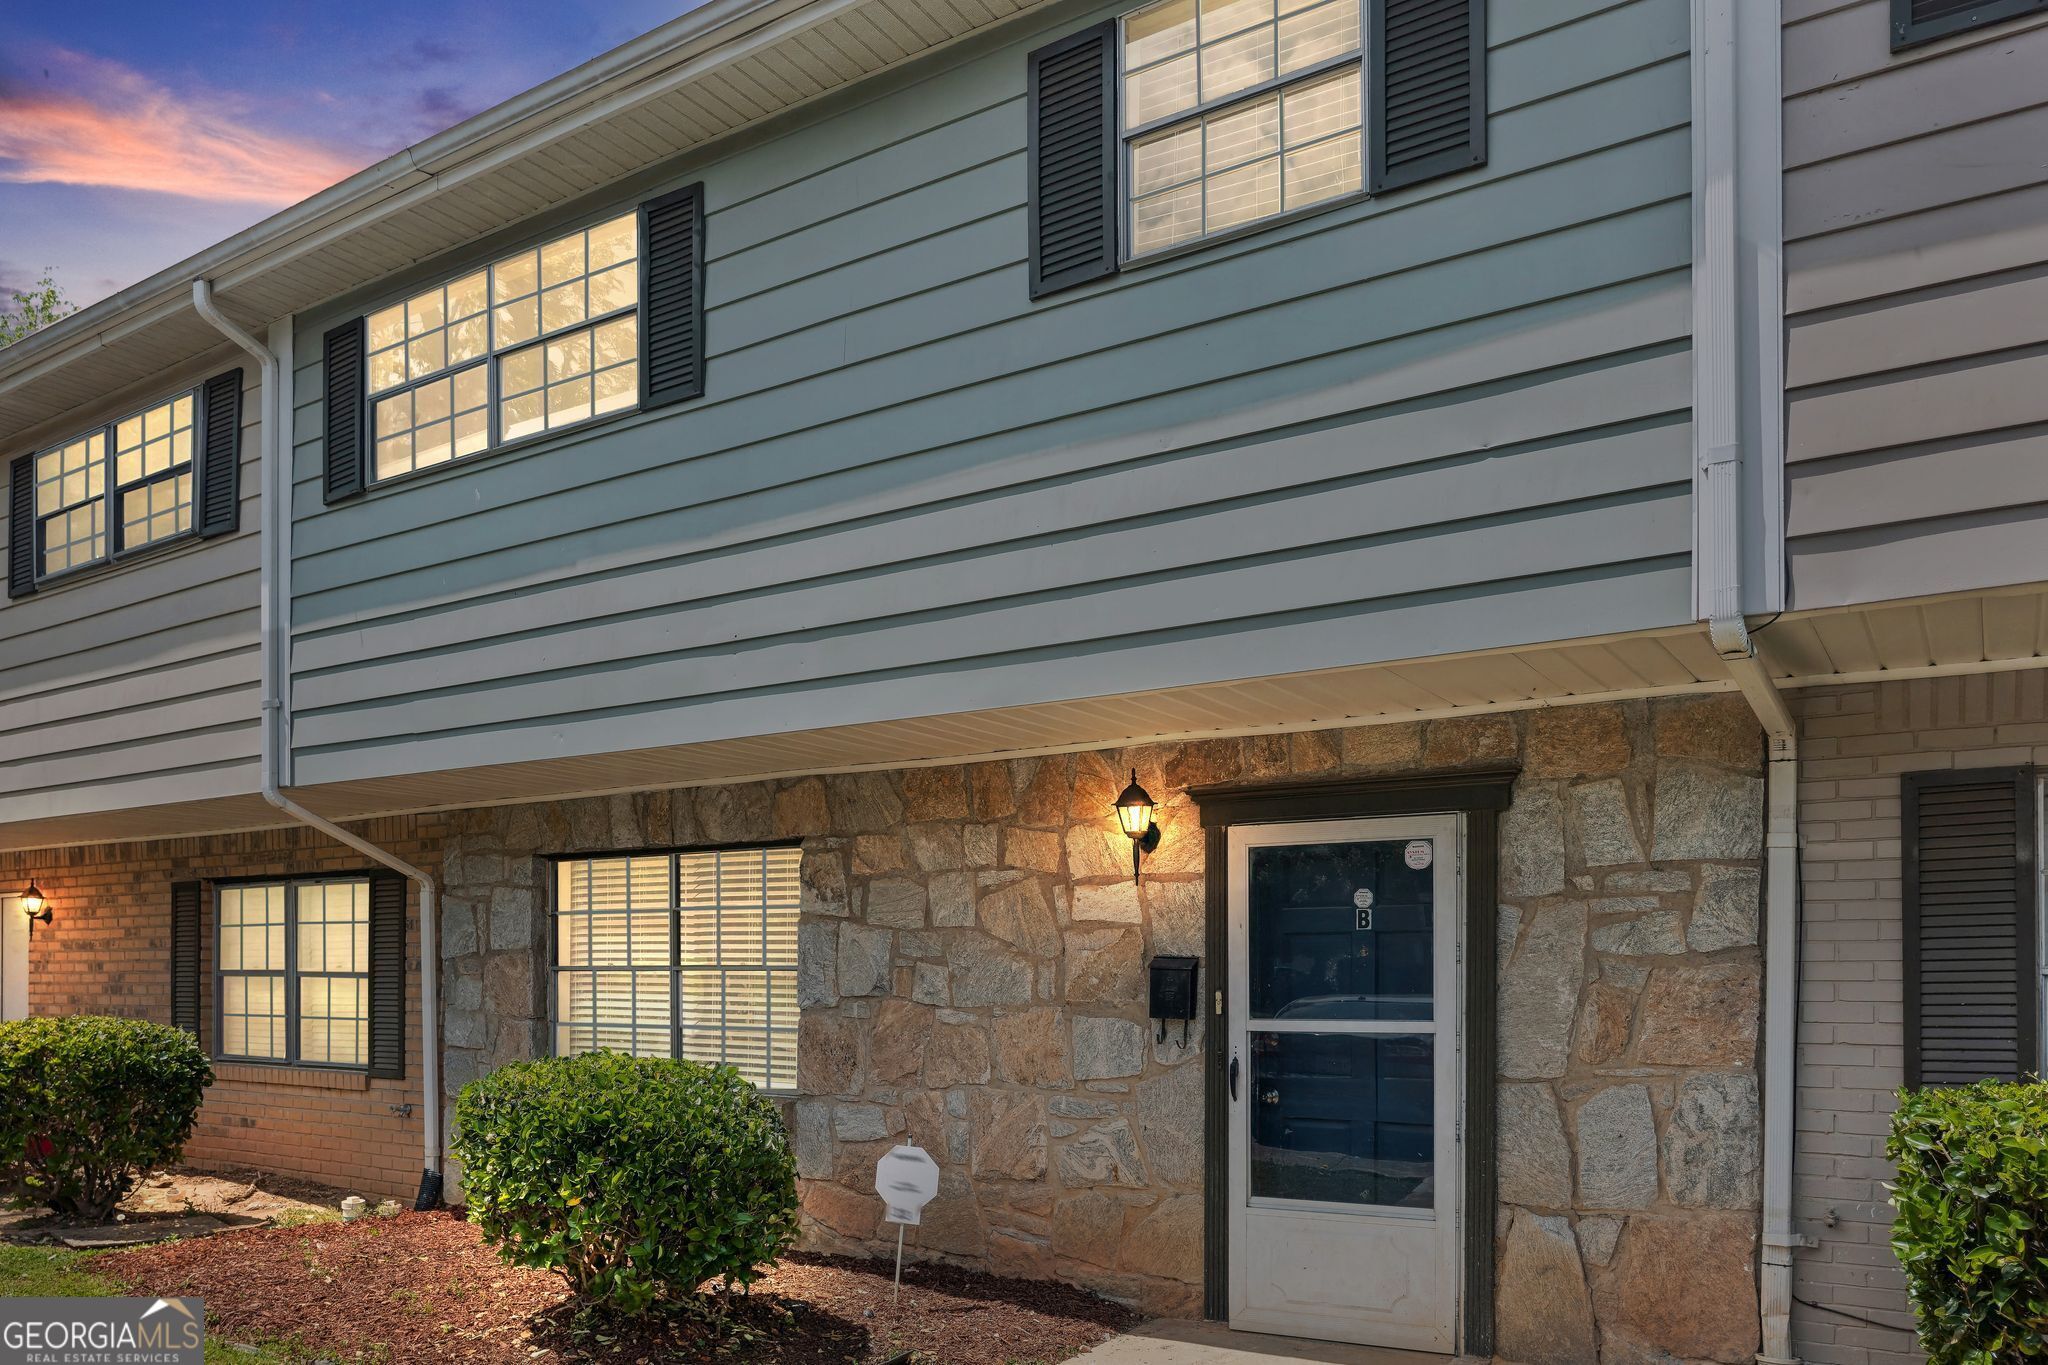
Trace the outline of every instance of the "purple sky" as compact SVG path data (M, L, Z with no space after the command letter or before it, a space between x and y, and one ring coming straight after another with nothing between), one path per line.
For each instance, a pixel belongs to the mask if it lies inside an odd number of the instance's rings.
M370 164L693 8L697 0L596 0L582 5L541 0L358 0L347 6L305 7L221 0L206 5L119 0L88 5L49 3L9 7L0 59L0 303L48 269L72 302L85 305L153 273Z

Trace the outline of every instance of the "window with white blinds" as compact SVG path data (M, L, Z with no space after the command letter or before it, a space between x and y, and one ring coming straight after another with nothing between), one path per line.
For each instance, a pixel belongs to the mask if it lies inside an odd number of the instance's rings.
M798 1017L796 982L800 849L778 847L566 859L557 865L551 1019L558 1056L605 1048L649 1056L672 1056L732 1065L763 1090L789 1091L795 1088Z

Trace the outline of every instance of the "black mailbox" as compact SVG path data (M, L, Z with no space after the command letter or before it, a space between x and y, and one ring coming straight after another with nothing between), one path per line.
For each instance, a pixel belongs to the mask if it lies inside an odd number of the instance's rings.
M1158 1040L1165 1041L1165 1021L1177 1019L1183 1022L1182 1046L1187 1045L1188 1023L1195 1015L1198 961L1195 957L1157 956L1150 963L1149 1015L1160 1022Z

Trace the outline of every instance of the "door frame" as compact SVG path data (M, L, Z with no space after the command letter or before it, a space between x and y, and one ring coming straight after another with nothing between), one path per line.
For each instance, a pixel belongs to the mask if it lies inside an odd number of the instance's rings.
M1374 778L1276 784L1219 784L1188 789L1204 831L1206 970L1203 993L1206 1034L1204 1147L1204 1314L1214 1321L1228 1318L1230 1217L1229 1198L1230 1107L1227 1086L1229 1001L1229 830L1232 825L1434 814L1465 817L1462 943L1462 1076L1464 1095L1459 1350L1466 1355L1491 1355L1493 1346L1494 1226L1496 1205L1497 983L1496 938L1499 821L1508 806L1518 768L1488 768Z

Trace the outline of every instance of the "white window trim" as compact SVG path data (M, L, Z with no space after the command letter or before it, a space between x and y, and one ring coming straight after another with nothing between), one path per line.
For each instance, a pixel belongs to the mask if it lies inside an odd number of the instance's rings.
M1127 19L1155 6L1156 0L1126 10L1117 15L1114 39L1114 117L1117 129L1116 188L1119 203L1117 254L1120 265L1149 264L1248 236L1370 198L1373 179L1372 103L1369 14L1366 0L1359 0L1359 44L1355 52L1337 56L1212 101L1198 101L1195 105L1125 131L1123 119L1127 72L1125 26ZM1162 130L1204 118L1295 85L1312 81L1355 63L1359 69L1360 95L1360 188L1327 198L1140 253L1135 250L1131 164L1133 143ZM1194 50L1199 65L1199 26ZM1198 26L1200 2L1196 3Z
M158 396L107 421L30 451L32 557L38 588L147 556L168 547L199 537L199 481L204 384ZM38 465L43 457L94 435L101 436L101 502L103 552L93 559L45 573L44 522L69 512L44 514L35 498L40 486ZM119 425L175 401L189 397L193 406L191 451L185 464L123 485L116 482L116 444ZM119 493L175 477L180 467L190 473L193 487L187 528L137 547L120 546Z
M644 367L631 403L615 410L507 440L502 436L500 420L499 362L568 335L641 313L645 295L646 229L644 209L636 206L615 206L494 251L486 258L384 297L357 312L365 327L363 378L365 445L363 488L367 491L398 484L509 450L516 450L641 412L645 383L645 326L642 318L637 336L635 364ZM628 215L634 218L635 260L640 277L634 300L628 305L535 335L532 339L500 349L497 343L496 307L490 300L490 270L505 259ZM368 319L430 290L442 288L478 272L486 273L485 349L481 357L381 390L372 390L370 356L382 348L368 346ZM384 477L377 476L375 412L379 403L481 366L485 369L487 430L484 448ZM547 290L537 286L536 299Z

